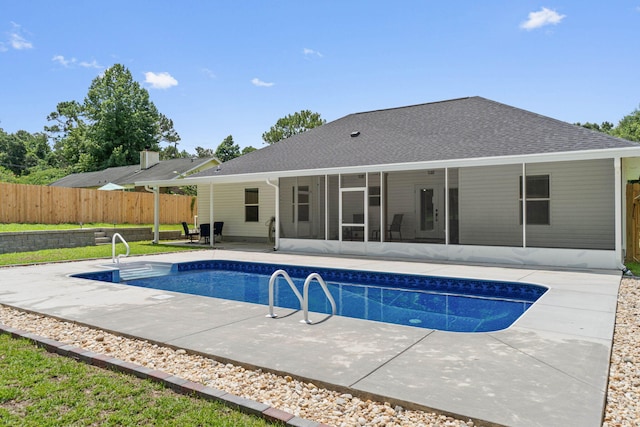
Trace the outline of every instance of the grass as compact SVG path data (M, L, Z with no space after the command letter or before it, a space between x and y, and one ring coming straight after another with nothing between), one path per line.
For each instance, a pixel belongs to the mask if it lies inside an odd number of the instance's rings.
M625 265L633 274L635 276L640 276L640 263L634 262L626 262Z
M112 257L112 245L99 245L97 246L92 246L73 248L50 249L35 251L0 254L0 266L66 261L87 259L108 258ZM154 245L149 241L129 242L131 255L143 255L203 249L203 247L193 246L182 246L165 244L159 245ZM126 249L122 243L116 244L116 255L126 253Z
M65 248L13 253L0 254L0 266L42 263L103 258L112 258L112 245L100 245L75 248ZM130 242L130 255L142 255L164 253L201 249L201 247L174 246L166 244L160 245L155 245L148 241L143 242ZM80 224L75 223L59 224L36 224L0 223L0 232L11 232L34 231L76 229L80 228ZM91 223L82 225L82 228L114 228L114 223ZM160 231L176 230L182 231L182 224L160 224ZM116 224L116 228L139 227L153 227L153 224ZM126 254L126 248L119 242L116 247L116 254Z
M0 426L44 426L77 425L134 426L142 425L165 426L181 425L188 426L263 426L272 425L265 420L230 409L219 403L178 394L160 384L125 374L102 369L49 353L27 340L12 338L8 335L0 334Z
M104 223L89 223L81 225L78 223L50 224L40 224L0 223L0 232L40 231L47 230L58 230L86 228L119 228L142 227L153 227L153 224L124 224ZM182 224L160 224L160 230L165 231L178 230L182 230Z
M180 395L158 384L131 376L102 369L49 353L26 340L17 340L0 333L0 426L42 426L79 425L134 426L142 425L165 426L181 425L188 426L265 426L272 425L263 419L241 413L216 402ZM76 248L53 249L18 253L0 254L0 266L100 258L110 258L112 254L111 244ZM155 245L150 242L130 242L131 254L137 255L173 252L198 249L198 247L162 245ZM0 232L78 228L78 224L43 225L35 224L0 224ZM160 228L165 230L181 229L181 225L169 225ZM83 227L110 227L114 224L91 224ZM124 244L118 244L116 254L125 253Z

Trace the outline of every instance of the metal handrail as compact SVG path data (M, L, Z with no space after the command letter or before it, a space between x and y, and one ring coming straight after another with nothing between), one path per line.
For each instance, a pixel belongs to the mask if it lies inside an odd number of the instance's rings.
M274 285L276 280L278 276L283 276L295 294L299 301L301 306L303 306L303 300L302 296L298 290L295 286L292 280L288 274L285 270L279 269L273 273L269 281L269 313L266 317L276 318L278 314L274 314L273 307L274 309Z
M123 256L129 256L130 252L130 247L129 245L123 237L118 233L114 233L112 237L112 261L113 263L117 263L119 266L120 257ZM119 238L126 248L126 254L120 254L116 257L115 253L116 251L116 237Z
M280 276L284 277L298 299L303 310L304 316L303 323L312 324L308 315L308 298L309 300L308 291L310 284L314 279L319 283L323 290L332 307L332 315L335 315L336 311L336 305L335 301L322 277L317 273L311 273L305 280L303 288L303 294L302 296L285 270L279 269L272 274L269 281L269 314L265 317L275 318L278 316L274 312L274 287L276 279Z
M304 284L303 293L303 304L304 322L308 324L312 323L308 317L308 305L309 301L308 294L308 289L311 282L315 279L321 286L324 292L332 307L332 315L335 315L336 311L336 305L335 301L322 277L317 273L311 273L306 279Z

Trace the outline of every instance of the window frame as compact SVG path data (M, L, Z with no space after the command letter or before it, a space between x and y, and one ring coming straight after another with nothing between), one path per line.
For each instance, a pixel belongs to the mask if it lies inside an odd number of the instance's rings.
M297 196L294 202L295 207L297 211L297 215L296 218L298 222L310 222L310 204L311 194L309 185L297 185Z
M537 174L535 175L526 175L526 191L527 226L551 226L551 178L550 174ZM521 174L519 177L519 224L523 226L523 178ZM528 180L534 181L542 178L546 180L546 188L539 192L540 188L532 188L535 183ZM533 196L528 195L533 192ZM541 215L538 215L542 212L545 212Z
M244 188L244 200L245 222L259 222L259 188L253 187L249 188ZM255 192L255 202L253 195Z

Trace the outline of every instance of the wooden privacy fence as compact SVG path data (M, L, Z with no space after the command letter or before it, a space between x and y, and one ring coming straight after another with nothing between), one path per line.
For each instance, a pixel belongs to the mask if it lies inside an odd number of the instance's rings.
M103 191L87 189L56 187L0 183L0 223L39 223L46 224L69 223L85 223L100 222L105 223L152 224L154 220L154 194L147 192ZM164 224L175 224L184 221L190 222L197 213L197 204L192 196L160 194L160 222Z
M626 189L626 261L631 261L640 262L640 183L628 183Z

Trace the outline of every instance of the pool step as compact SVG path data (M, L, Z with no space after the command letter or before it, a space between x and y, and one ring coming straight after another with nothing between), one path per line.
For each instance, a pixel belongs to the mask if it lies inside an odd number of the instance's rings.
M148 264L143 265L137 264L135 266L131 265L121 264L120 269L120 281L124 281L163 276L170 274L170 265Z

